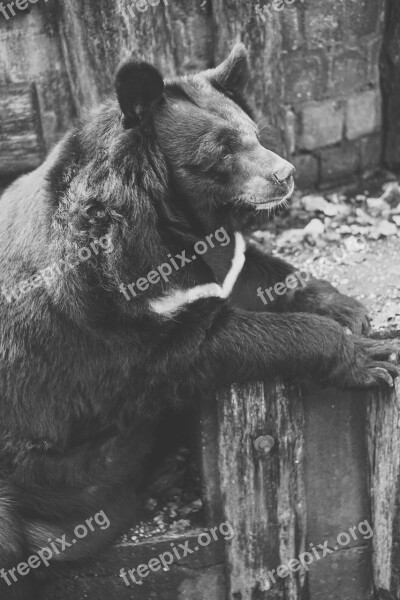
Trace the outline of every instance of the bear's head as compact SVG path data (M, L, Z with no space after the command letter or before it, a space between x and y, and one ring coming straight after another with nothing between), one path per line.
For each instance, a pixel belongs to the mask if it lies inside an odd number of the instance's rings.
M46 179L50 211L54 210L51 254L63 260L74 256L80 248L90 246L94 239L110 238L114 250L68 271L60 280L59 298L64 302L65 297L75 297L74 316L80 311L86 320L96 304L99 313L98 288L112 290L113 294L100 297L108 320L116 296L123 312L129 312L134 305L120 299L120 283L133 281L164 262L169 252L178 252L222 227L231 233L242 230L244 226L256 224L273 208L286 202L293 191L294 166L272 151L271 137L264 137L267 128L259 129L244 95L249 73L247 53L243 45L237 45L222 65L198 74L164 81L160 73L147 62L128 61L119 68L116 78L117 102L114 97L92 112L69 133L54 151L41 171Z
M116 77L116 89L125 129L148 131L155 136L168 168L171 194L170 198L182 211L190 214L210 230L223 224L235 227L249 216L263 209L270 209L283 204L290 198L294 187L293 179L294 167L266 146L265 139L261 144L259 128L248 105L244 95L249 75L248 57L245 47L239 43L224 62L216 68L205 71L193 76L182 77L164 82L159 72L149 63L130 61L121 66Z

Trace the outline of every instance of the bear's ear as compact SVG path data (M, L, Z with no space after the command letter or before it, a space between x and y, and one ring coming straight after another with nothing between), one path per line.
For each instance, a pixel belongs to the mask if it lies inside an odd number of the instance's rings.
M116 77L115 88L120 107L126 119L129 126L136 126L141 122L150 109L151 103L162 96L164 88L163 78L156 68L145 62L131 60L122 64L119 68Z
M238 43L234 47L228 57L217 67L207 72L207 74L211 82L215 82L223 88L234 93L243 93L249 80L249 66L248 53L244 44Z

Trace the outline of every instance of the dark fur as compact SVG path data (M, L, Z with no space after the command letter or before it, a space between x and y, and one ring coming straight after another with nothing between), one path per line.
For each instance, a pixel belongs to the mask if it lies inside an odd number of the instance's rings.
M278 298L267 313L256 292L284 279L294 269L282 261L248 248L246 264L230 299L201 299L171 318L159 317L149 310L148 301L176 286L188 287L217 280L218 262L211 250L200 260L174 273L171 282L151 286L148 291L129 303L118 290L120 282L129 283L165 262L167 254L191 249L195 241L223 226L230 235L259 216L253 203L259 191L250 189L244 175L250 170L238 131L225 116L227 102L240 118L244 86L247 78L247 58L240 46L221 67L202 76L213 84L202 90L197 78L166 83L164 91L154 68L134 63L124 67L117 81L122 110L114 100L99 108L87 121L69 133L40 169L12 184L0 201L0 239L1 285L8 287L59 260L74 257L78 249L107 234L113 241L114 251L91 259L59 277L50 290L38 288L11 305L0 295L1 310L0 415L0 568L10 569L46 543L47 538L64 533L102 509L112 522L109 530L95 532L61 557L63 563L72 563L105 548L134 517L143 485L145 460L153 446L154 428L162 411L185 403L217 386L275 376L311 378L338 386L374 386L388 365L372 361L384 358L391 349L361 337L345 335L342 324L361 332L368 322L362 306L338 293L328 283L313 281L306 288ZM40 569L9 587L0 579L1 600L37 600L36 587L49 570ZM274 179L274 156L265 153L265 191L269 197L281 195L284 184Z

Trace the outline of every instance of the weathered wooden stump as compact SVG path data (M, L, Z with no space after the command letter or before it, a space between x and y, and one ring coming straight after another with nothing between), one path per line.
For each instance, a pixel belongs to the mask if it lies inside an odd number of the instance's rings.
M400 600L399 550L400 382L392 392L346 392L307 385L296 387L270 382L245 387L236 386L220 394L217 403L207 403L202 418L202 457L204 484L204 497L207 507L205 528L177 536L170 535L137 544L118 545L94 566L61 580L49 591L48 600L120 599L189 600L367 600ZM233 540L213 542L187 558L173 564L169 570L153 573L139 585L126 586L118 575L122 566L128 570L168 550L172 541L177 545L189 540L192 549L200 533L220 524L227 519L235 532ZM277 567L295 563L305 551L314 556L306 570ZM373 536L369 536L366 523L373 527ZM325 557L319 545L330 549ZM363 535L356 528L364 522ZM313 546L318 552L318 560L313 553Z

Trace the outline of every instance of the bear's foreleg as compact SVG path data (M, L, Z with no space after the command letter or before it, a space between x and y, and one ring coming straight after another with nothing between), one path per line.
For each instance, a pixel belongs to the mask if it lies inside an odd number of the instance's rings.
M277 312L304 312L322 315L333 319L356 334L363 334L369 330L369 318L365 307L358 301L339 292L327 281L316 279L305 269L297 269L277 257L270 256L251 246L246 250L246 262L233 291L232 298L235 304L247 310Z

